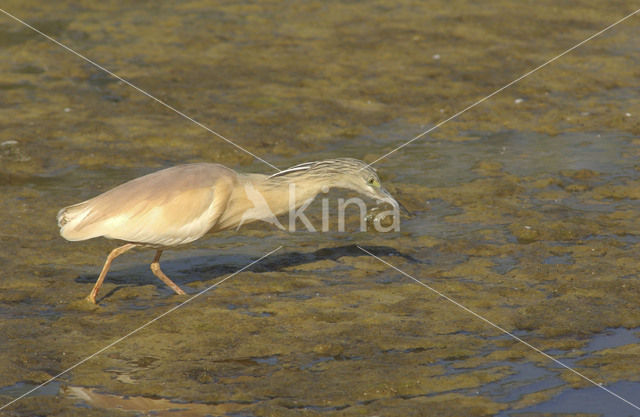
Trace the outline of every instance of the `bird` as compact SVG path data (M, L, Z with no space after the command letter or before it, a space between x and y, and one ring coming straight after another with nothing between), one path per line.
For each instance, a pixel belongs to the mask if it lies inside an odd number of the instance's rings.
M185 295L184 291L162 271L159 261L164 250L195 241L209 232L218 232L258 220L279 224L276 216L309 203L318 194L336 188L348 189L380 202L386 202L396 209L401 206L382 185L375 169L364 162L353 158L338 158L301 163L271 175L239 172L218 163L194 163L174 166L131 180L86 201L63 208L56 214L61 236L68 241L82 241L98 237L120 241L124 243L111 251L87 299L94 304L99 290L115 258L136 247L154 248L157 252L150 266L152 273L178 294Z

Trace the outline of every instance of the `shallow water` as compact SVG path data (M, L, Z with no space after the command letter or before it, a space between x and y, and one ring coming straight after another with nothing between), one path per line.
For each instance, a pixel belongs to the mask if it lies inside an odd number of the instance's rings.
M535 415L555 413L626 416L638 411L360 251L357 244L632 402L640 398L639 341L640 151L637 84L638 28L634 17L376 164L384 184L412 213L395 233L358 232L355 212L348 218L348 233L330 233L282 232L264 223L211 236L163 256L163 270L190 294L196 294L279 246L283 249L3 410L9 415L165 415L304 416ZM104 2L5 2L4 8L281 168L309 160L350 155L370 162L632 11L624 2L561 4L554 3L386 2L227 3L182 2L178 5L140 3L126 7ZM54 217L60 207L87 199L128 179L174 164L199 161L222 162L238 171L273 172L269 167L0 14L0 123L0 266L0 407L183 301L153 277L147 267L153 253L142 250L118 258L100 294L98 308L84 301L113 242L99 240L71 244L60 239ZM308 213L318 222L320 201ZM351 194L332 191L331 201Z

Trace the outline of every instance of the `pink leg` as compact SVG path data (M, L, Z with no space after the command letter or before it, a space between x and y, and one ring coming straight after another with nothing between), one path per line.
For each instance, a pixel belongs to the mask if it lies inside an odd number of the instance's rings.
M99 290L110 268L112 262L115 258L138 245L130 243L119 247L111 251L106 260L102 270L92 290L87 299L94 304L96 304L96 297Z
M167 276L163 272L160 267L159 260L162 254L163 250L157 250L157 252L153 262L151 263L150 267L155 276L161 280L178 294L181 295L187 294Z

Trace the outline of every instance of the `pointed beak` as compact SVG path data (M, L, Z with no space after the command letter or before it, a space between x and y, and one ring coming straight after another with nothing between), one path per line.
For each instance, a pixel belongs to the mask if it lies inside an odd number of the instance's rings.
M406 215L411 216L411 213L401 204L385 189L381 187L379 190L380 195L375 197L380 201L385 202L393 206L396 210L404 212Z

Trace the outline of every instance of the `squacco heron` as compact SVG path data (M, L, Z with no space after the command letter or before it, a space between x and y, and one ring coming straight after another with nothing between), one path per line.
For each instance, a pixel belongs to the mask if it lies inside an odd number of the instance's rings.
M157 249L151 266L153 274L180 295L186 293L160 269L159 259L166 248L193 242L209 231L215 232L239 226L253 221L271 218L301 206L321 192L333 187L353 190L373 199L389 203L396 209L399 204L382 186L376 172L364 162L349 157L300 164L272 175L238 173L220 164L204 163L181 165L158 171L127 182L84 202L60 209L57 216L61 236L70 241L79 241L100 237L127 242L110 252L95 284L87 299L95 305L97 294L114 259L134 247L149 247ZM290 192L292 183L295 187L295 194Z

